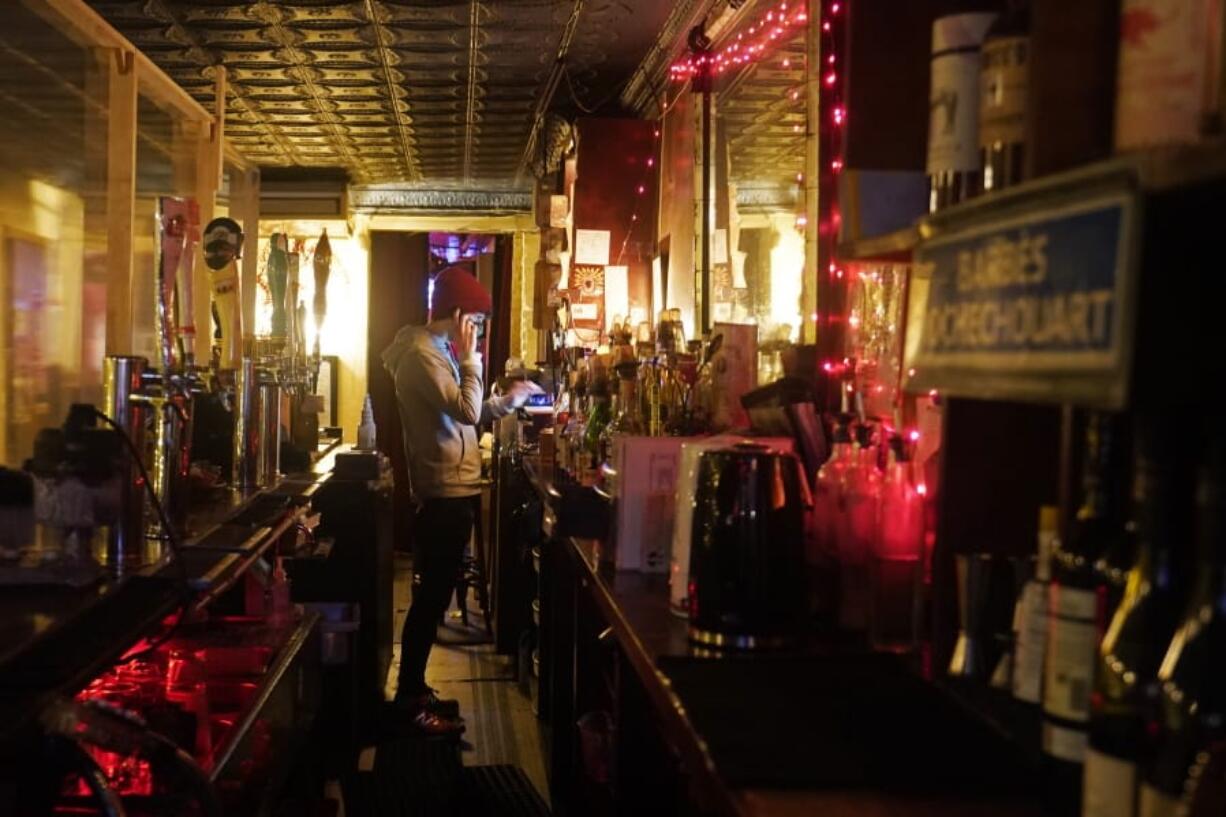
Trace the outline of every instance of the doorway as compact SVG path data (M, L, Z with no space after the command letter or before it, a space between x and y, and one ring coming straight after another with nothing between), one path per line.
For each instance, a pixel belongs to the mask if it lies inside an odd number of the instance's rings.
M476 276L492 292L494 309L483 352L486 389L503 370L510 347L509 319L510 315L513 239L512 235L375 231L371 232L368 337L368 387L378 431L378 447L391 461L395 480L394 505L395 533L398 547L407 548L411 534L412 504L400 421L392 378L383 368L382 353L404 325L423 325L427 322L431 278L446 266L460 266Z

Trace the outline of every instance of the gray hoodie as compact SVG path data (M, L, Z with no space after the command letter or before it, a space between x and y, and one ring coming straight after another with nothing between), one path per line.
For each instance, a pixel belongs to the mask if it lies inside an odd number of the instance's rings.
M482 361L478 353L456 364L445 336L437 335L420 326L404 326L381 355L385 368L393 378L403 432L412 493L416 499L471 496L480 493L481 461L476 428L480 423L506 415L511 411L509 395L482 402Z

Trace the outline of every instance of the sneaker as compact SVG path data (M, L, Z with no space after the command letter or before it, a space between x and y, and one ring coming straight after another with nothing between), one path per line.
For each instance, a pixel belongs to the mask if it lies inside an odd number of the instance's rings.
M402 697L397 696L396 702L397 706L413 710L423 709L443 718L462 722L464 718L460 717L460 707L458 699L442 699L438 697L437 690L427 687L427 691L419 695Z
M464 720L460 715L460 704L458 699L441 699L436 689L430 688L420 699L425 708L435 714L445 718L462 722Z
M399 732L406 727L414 734L424 737L458 737L466 730L462 719L446 717L433 711L422 703L423 697L408 698L400 698L391 703L389 708L392 718L384 724L395 732Z

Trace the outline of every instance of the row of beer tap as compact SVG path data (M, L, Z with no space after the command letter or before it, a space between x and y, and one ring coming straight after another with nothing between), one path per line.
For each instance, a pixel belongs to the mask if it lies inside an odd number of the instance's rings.
M104 404L101 411L130 439L145 461L127 457L121 476L120 517L109 534L109 558L123 564L140 558L148 536L170 538L181 534L187 517L193 434L199 401L215 397L229 410L233 423L229 483L244 492L271 486L279 475L283 420L291 427L294 438L313 450L318 439L318 413L323 403L317 395L320 361L319 331L327 312L326 290L333 253L325 230L313 252L315 341L313 351L305 347L306 306L300 303L299 254L289 252L285 236L273 235L266 270L273 313L271 337L255 342L251 327L244 327L240 262L246 236L232 218L214 218L201 233L197 203L192 199L162 197L157 204L155 357L110 354L104 362ZM200 256L208 268L215 328L212 360L200 361L193 354L198 328L192 324L194 267ZM147 520L145 474L164 513Z

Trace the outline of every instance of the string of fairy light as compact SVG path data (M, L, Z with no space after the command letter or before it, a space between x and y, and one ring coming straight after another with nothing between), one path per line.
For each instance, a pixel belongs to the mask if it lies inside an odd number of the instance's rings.
M819 189L818 270L827 276L824 286L818 285L819 299L825 294L824 318L826 322L826 332L839 335L826 349L840 349L842 339L841 324L848 293L847 273L837 260L836 248L841 227L841 215L837 193L845 159L845 130L848 116L841 79L846 13L846 0L830 0L823 4L820 51L821 55L819 96L822 115L819 131ZM846 375L851 362L846 358L828 358L822 361L822 369L833 378L840 379ZM822 319L819 311L814 320Z
M616 259L615 266L621 266L631 238L640 218L640 211L649 191L653 191L655 187L652 183L652 178L655 172L656 157L659 153L659 145L661 134L661 120L654 123L651 149L649 154L642 159L642 169L634 187L635 197L629 224L624 232L624 237ZM638 164L638 158L631 157L630 164Z
M824 313L828 332L840 321L847 294L846 272L837 262L835 251L841 226L841 214L837 199L839 177L844 167L845 131L848 116L841 79L848 0L828 0L821 5L820 25L820 66L803 66L807 76L809 71L819 71L819 154L818 245L819 277L824 273L827 277L826 282L817 282L819 298L825 293ZM775 57L775 52L810 24L809 15L804 0L784 1L767 9L723 47L705 54L691 54L670 67L670 76L676 81L694 81L705 73L715 76ZM850 363L845 359L824 359L822 369L833 377L842 377ZM808 102L802 88L793 87L784 92L791 102L803 107ZM810 228L803 206L796 220L797 229L802 232ZM796 183L803 194L804 173L797 173ZM792 67L792 58L784 57L780 66L786 69ZM820 327L821 311L810 316ZM805 129L797 124L792 130L800 134Z

